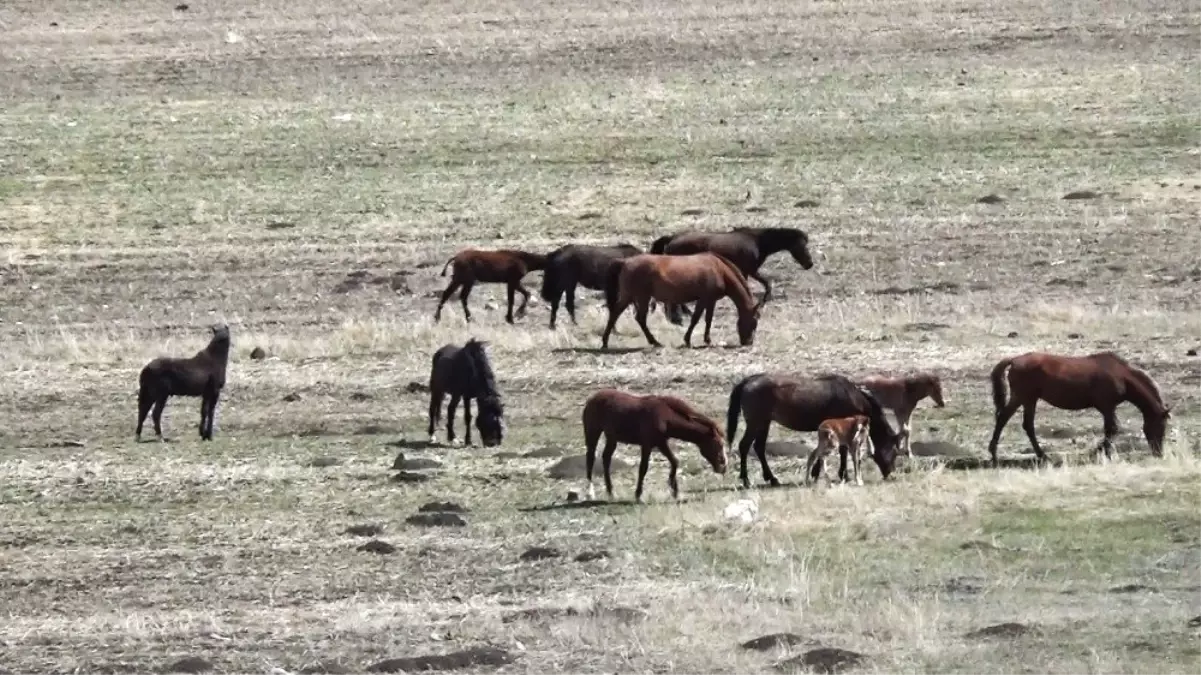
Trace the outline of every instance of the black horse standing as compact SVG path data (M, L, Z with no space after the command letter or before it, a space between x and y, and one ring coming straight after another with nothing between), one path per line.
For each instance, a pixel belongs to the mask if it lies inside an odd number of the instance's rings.
M649 251L654 254L679 255L688 255L707 251L721 255L731 262L745 275L756 280L765 287L761 303L766 303L771 297L771 282L758 271L769 257L785 249L804 270L812 269L813 262L808 246L808 234L801 229L786 227L754 228L739 227L727 232L682 231L656 238ZM680 306L666 305L665 310L671 323L680 324L683 319Z
M208 345L194 356L185 358L163 357L154 359L141 370L139 380L138 404L139 412L135 438L140 442L145 418L153 407L152 419L156 436L163 441L161 418L169 396L201 397L201 410L199 433L202 440L212 440L215 411L221 392L226 382L226 373L231 345L230 331L226 324L211 327L213 335Z
M476 425L485 447L499 446L504 438L503 406L492 369L484 347L486 343L473 338L461 347L451 344L444 345L434 353L429 383L430 391L429 420L428 432L432 443L435 437L435 429L440 416L442 400L446 393L450 395L447 413L447 443L454 443L454 419L459 400L463 401L466 443L472 445L470 402L474 399L477 403Z
M555 328L560 300L566 295L565 307L572 323L576 323L575 311L575 290L580 285L593 290L603 290L608 277L607 273L613 261L642 253L639 248L627 243L608 246L599 246L579 244L566 244L547 255L540 296L551 305L550 328Z

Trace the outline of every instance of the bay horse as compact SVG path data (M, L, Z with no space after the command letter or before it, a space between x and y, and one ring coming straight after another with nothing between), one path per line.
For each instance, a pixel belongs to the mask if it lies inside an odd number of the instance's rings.
M809 455L806 465L806 474L816 481L816 466L819 461L823 461L830 451L835 449L839 450L843 464L846 456L849 452L856 485L863 486L860 470L865 445L869 454L873 449L869 435L870 421L866 415L855 415L849 417L829 419L822 422L817 429L818 445ZM840 472L841 482L846 483L845 473ZM830 482L828 471L826 482Z
M502 444L504 429L504 408L489 359L485 349L487 343L471 338L462 348L452 344L445 344L434 353L429 381L430 397L428 434L432 443L435 439L435 429L440 416L442 400L446 393L450 395L447 413L447 443L455 443L454 419L459 400L463 400L463 413L467 446L472 444L470 401L475 400L477 405L476 427L486 448Z
M740 476L744 488L750 487L747 469L748 452L753 445L762 468L764 481L774 487L781 485L768 466L765 448L772 421L795 431L806 432L816 431L825 420L860 415L866 415L870 421L869 436L873 446L872 457L886 480L894 470L899 434L894 433L877 398L845 376L835 374L795 377L780 374L760 373L748 376L736 384L730 393L727 417L727 440L732 448L740 414L746 419L746 429L739 444ZM846 465L844 456L839 471L840 477L845 477ZM822 469L820 460L811 476L815 479Z
M140 442L145 418L153 407L152 420L156 436L160 441L164 440L161 425L161 418L170 396L201 397L199 432L201 440L212 440L216 406L225 383L231 343L230 331L227 324L211 326L212 336L208 345L191 357L161 357L153 359L139 372L138 420L134 439Z
M515 293L520 292L523 298L517 313L518 317L524 317L530 294L522 284L522 279L530 272L544 269L547 257L540 254L510 249L493 250L465 249L452 256L444 266L440 276L446 276L447 269L453 266L451 280L442 294L434 315L435 322L440 321L442 307L461 286L460 299L466 321L472 320L468 305L468 296L476 283L502 283L507 285L507 303L506 322L513 324Z
M1096 409L1103 416L1103 439L1094 454L1104 451L1107 460L1112 455L1112 439L1120 432L1115 410L1122 402L1131 402L1143 415L1143 432L1153 454L1161 457L1167 422L1171 417L1170 407L1164 404L1159 388L1148 374L1111 351L1081 356L1070 356L1039 352L1031 352L999 361L990 373L996 422L989 446L993 467L998 466L997 447L1003 429L1019 407L1023 408L1023 427L1039 460L1048 460L1036 438L1035 423L1036 406L1040 400L1062 410ZM1006 379L1010 393L1007 399Z
M720 427L711 419L697 411L691 404L677 397L666 395L637 395L606 387L592 394L584 404L582 416L586 447L586 467L589 500L594 498L592 478L597 446L601 435L606 436L602 458L607 497L612 500L611 461L618 443L640 445L641 456L634 500L640 504L652 449L656 449L664 455L670 466L668 484L675 499L679 500L678 461L668 442L672 438L695 444L715 473L724 474L727 468L727 457Z
M881 375L870 375L857 380L857 384L869 390L881 403L883 407L894 412L903 438L904 451L909 458L913 457L910 444L911 428L910 419L919 402L927 397L931 398L938 409L945 407L940 377L931 373L920 372L900 377L892 377Z
M565 306L572 323L576 324L575 309L575 293L577 286L603 291L609 266L615 260L643 253L640 248L627 243L622 243L610 246L600 246L577 244L565 245L547 255L540 294L542 298L550 304L550 328L555 329L560 300L565 296Z
M690 255L665 255L641 254L614 261L610 267L605 289L609 316L602 338L602 347L607 349L610 335L620 315L631 304L635 304L636 320L651 346L661 346L648 327L646 321L652 302L677 303L696 301L696 310L685 334L685 344L691 347L691 336L703 313L705 317L704 342L711 344L710 331L716 304L721 298L730 297L738 312L737 328L741 346L752 345L760 314L760 306L754 303L745 277L731 262L714 253L699 253Z
M758 271L769 257L785 249L804 270L812 269L813 262L808 246L808 234L801 229L786 227L756 228L737 227L727 232L683 231L660 237L653 241L650 248L651 254L680 255L694 254L706 251L719 254L731 262L746 276L757 280L764 288L764 294L760 304L766 303L770 298L772 289L770 281ZM678 304L664 306L670 321L676 324L683 323Z

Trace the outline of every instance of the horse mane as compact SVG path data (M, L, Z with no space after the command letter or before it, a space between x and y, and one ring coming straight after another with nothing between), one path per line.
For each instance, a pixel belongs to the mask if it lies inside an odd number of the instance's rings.
M472 370L473 380L477 381L481 392L481 398L494 398L497 402L497 406L501 407L500 398L492 368L483 342L472 338L466 344L463 351L468 367Z
M1162 406L1164 401L1161 390L1155 382L1145 371L1131 363L1126 359L1112 351L1104 351L1090 355L1095 358L1109 358L1128 369L1129 373L1136 382L1146 388L1153 399Z
M868 415L870 422L869 435L874 445L881 447L892 442L896 433L885 415L883 407L877 398L865 388L860 386L845 376L834 373L825 373L814 378L826 382L831 386L842 396L853 401L856 397L861 396L865 398L868 404Z
M791 227L769 227L765 228L736 228L736 231L741 231L756 237L764 248L779 249L789 248L797 241L802 239L809 240L807 235L802 229Z
M684 400L674 396L666 395L660 395L658 398L663 402L675 413L686 421L691 422L712 432L719 437L722 436L720 427L712 420L708 418L694 409Z
M743 272L732 261L718 253L710 251L708 252L715 257L732 271L733 275L738 279L747 292L748 297L750 297L753 305L754 301L747 278Z

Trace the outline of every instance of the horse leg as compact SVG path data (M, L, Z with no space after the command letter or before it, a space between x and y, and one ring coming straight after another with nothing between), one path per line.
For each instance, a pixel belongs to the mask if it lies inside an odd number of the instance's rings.
M441 407L444 394L440 389L431 388L428 418L428 432L429 440L431 444L435 442L435 429L440 417Z
M460 299L466 321L471 322L471 315L468 306L468 298L474 285L474 282L466 282L462 284L462 289L460 293Z
M461 396L456 393L452 393L447 408L447 444L454 444L455 440L454 428L454 421L458 406Z
M1019 400L1012 399L1002 408L997 409L995 415L995 427L989 445L989 451L994 469L998 466L997 452L997 448L1001 434L1005 426L1016 412L1018 408L1021 404Z
M711 345L711 330L716 304L716 300L705 307L705 324L704 341L706 345ZM698 307L698 313L700 308Z
M576 284L574 282L567 284L565 304L568 314L573 325L577 324L575 313L575 296Z
M201 395L201 402L199 428L199 435L202 440L207 440L206 433L206 423L210 402L208 395Z
M750 449L754 440L754 432L749 422L739 445L740 467L740 479L743 485L744 489L749 489L750 485L747 468L747 461Z
M434 315L435 322L440 321L440 317L443 306L460 286L460 281L452 277L452 278L449 284L442 294Z
M649 298L644 299L640 299L635 302L636 313L635 317L646 338L651 345L655 347L660 347L661 343L651 333L647 324L647 317L649 310Z
M146 390L140 390L138 398L138 418L135 436L135 441L140 442L145 420L154 404L154 400Z
M767 460L765 447L768 434L766 428L755 440L754 448L761 465L763 480L768 483L771 487L779 487L780 483L771 470L768 464Z
M1037 402L1037 398L1025 404L1023 411L1023 427L1039 460L1045 462L1048 458L1038 442L1035 432L1035 417Z
M914 408L904 406L894 411L902 434L904 449L909 460L913 457L910 445L911 426L910 421Z
M679 465L678 459L665 439L660 445L659 448L666 458L670 467L668 479L668 484L672 492L673 498L678 501L679 497L678 469Z
M764 295L760 303L761 305L767 302L771 295L771 285L767 278L762 275L757 269L749 274L747 276L756 280L764 286Z
M611 476L611 469L612 459L617 446L617 441L606 433L606 444L602 455L606 492L609 500L613 500L613 490Z
M1112 458L1113 445L1112 440L1118 433L1118 423L1114 409L1102 410L1104 428L1103 429L1104 436L1097 450L1099 452L1103 450L1107 460Z
M641 454L635 496L635 502L641 504L644 484L644 480L649 468L649 463L652 450L652 446L643 444L641 448Z
M463 397L463 406L465 430L465 446L473 446L472 437L472 423L473 419L471 413L471 397Z
M819 462L823 457L827 449L824 441L819 441L818 446L811 451L807 459L805 472L806 474L806 483L811 484L817 480L817 475L814 470Z
M530 294L520 280L516 283L516 290L522 294L523 298L521 303L517 311L517 318L525 318L527 311L527 305L530 298Z
M513 312L513 308L516 290L514 283L511 282L507 284L506 292L507 296L507 310L505 319L507 323L512 324L514 323Z
M609 338L615 326L617 320L628 306L628 302L624 304L619 304L615 307L610 309L607 324L602 336L602 349L608 349Z
M684 337L686 346L691 348L691 337L702 316L699 306L698 307L698 311L694 312L687 330ZM708 344L708 333L706 330L706 344Z
M595 462L596 449L601 433L600 427L595 428L585 425L587 492L589 501L596 499L592 480L593 470Z
M163 436L161 425L161 419L169 396L164 395L160 395L158 399L154 403L154 407L152 413L152 419L154 426L155 434L161 442L166 440Z
M208 397L207 415L202 413L202 438L211 441L213 438L213 430L215 418L215 412L220 396L219 391L211 393Z

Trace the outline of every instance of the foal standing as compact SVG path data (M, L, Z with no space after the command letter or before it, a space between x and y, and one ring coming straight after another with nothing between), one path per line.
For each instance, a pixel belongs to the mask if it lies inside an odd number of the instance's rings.
M677 476L678 460L668 444L669 439L678 439L695 444L716 473L724 474L728 465L721 430L715 422L697 411L688 403L678 397L653 395L641 396L607 388L595 393L586 400L582 414L586 446L586 467L589 499L594 497L592 477L597 445L602 434L606 437L602 458L607 495L612 500L611 461L618 443L640 445L641 453L635 500L640 503L652 449L657 449L666 457L670 466L668 482L674 498L680 498Z
M880 375L873 375L859 379L857 383L871 392L880 402L885 409L891 409L895 414L903 439L904 450L908 458L913 457L910 445L910 436L911 432L910 419L919 402L929 396L938 408L945 408L940 378L934 374L922 372L903 377L891 377Z
M212 440L215 411L220 394L225 384L231 340L228 325L222 324L211 327L213 335L208 345L194 356L185 358L161 357L152 360L141 370L139 378L138 406L139 410L135 439L140 442L145 418L153 406L152 418L156 436L163 441L161 418L169 396L202 397L199 433L202 440Z
M806 466L806 472L813 482L817 481L815 467L819 462L823 462L827 454L836 448L840 451L841 463L845 464L849 452L856 485L862 486L863 482L860 473L860 465L865 452L872 454L873 450L869 435L870 421L866 415L856 415L848 417L829 419L822 422L818 428L818 446L810 453ZM840 472L840 483L846 483L846 475ZM830 471L826 471L827 483L831 482Z
M435 322L439 321L442 308L456 290L461 287L460 298L466 321L472 320L468 305L468 296L476 283L504 283L507 287L507 305L506 322L514 324L513 309L516 292L520 292L523 298L517 313L519 317L524 317L530 294L521 282L528 272L545 269L546 255L508 249L490 251L475 249L465 249L449 259L441 272L441 276L446 276L447 268L454 266L449 284L442 294L434 315Z

